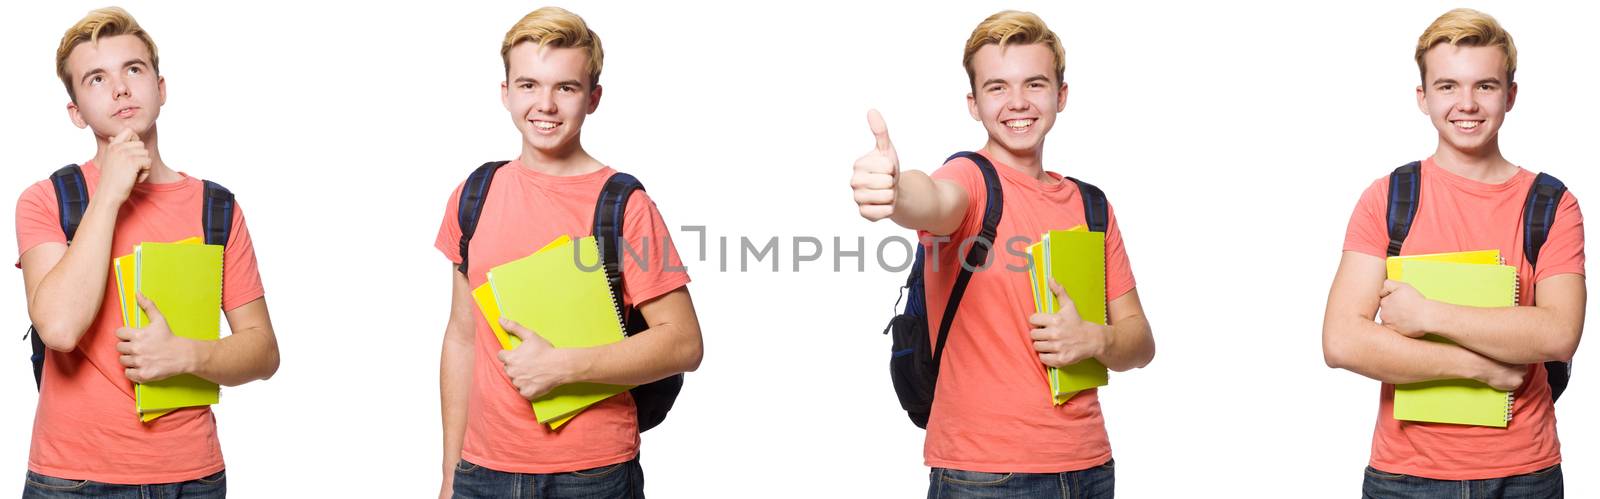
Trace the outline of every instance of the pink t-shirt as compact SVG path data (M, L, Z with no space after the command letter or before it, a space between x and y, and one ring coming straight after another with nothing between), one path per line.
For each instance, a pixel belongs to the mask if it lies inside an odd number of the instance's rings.
M1430 158L1422 163L1418 211L1400 254L1408 255L1477 250L1498 249L1507 264L1517 267L1521 284L1520 305L1532 306L1537 283L1552 275L1584 273L1583 219L1577 201L1569 191L1559 202L1555 220L1540 254L1537 273L1523 255L1522 210L1535 175L1521 168L1512 178L1500 184L1488 184L1461 177L1440 167ZM1394 385L1383 383L1370 465L1382 471L1446 480L1486 479L1528 473L1557 464L1561 459L1555 418L1546 371L1542 364L1530 365L1524 383L1515 393L1512 422L1504 428L1397 421L1392 415ZM1388 242L1386 217L1389 179L1387 175L1374 182L1361 196L1348 225L1343 249L1385 258Z
M481 312L475 316L474 363L462 457L478 465L509 473L550 473L574 471L626 461L638 455L639 436L633 400L627 392L592 406L555 432L538 423L528 401L517 392L497 357L501 347ZM616 171L607 167L591 173L573 176L551 176L522 167L519 160L501 167L492 181L469 251L468 282L474 289L485 282L488 269L532 253L563 234L578 239L591 235L596 202L604 183ZM629 305L646 302L687 285L689 278L682 265L661 215L645 191L637 191L629 198L623 224L623 239L635 253L623 252L624 302ZM459 263L460 228L457 217L461 188L458 184L449 201L434 245L454 263ZM647 251L643 266L635 256Z
M1003 186L1003 215L997 228L996 247L989 252L991 265L971 278L948 338L925 439L925 463L929 466L973 471L1046 473L1085 469L1106 463L1112 456L1095 389L1086 390L1059 407L1049 402L1045 368L1033 349L1028 318L1035 312L1029 273L1008 271L1006 267L1026 268L1026 247L1050 229L1065 229L1085 223L1082 198L1075 184L1052 172L1050 182L1041 182L991 158ZM969 206L963 222L947 242L930 242L926 291L931 341L936 342L939 322L962 262L958 244L979 232L987 197L981 172L972 161L958 157L933 173L933 178L954 182L968 191ZM1106 241L1108 300L1115 300L1135 288L1135 283L1114 213L1110 209ZM1027 243L1007 241L1019 236L1027 238ZM924 241L933 236L923 232Z
M99 312L72 352L48 351L32 435L28 469L54 477L124 484L168 483L197 479L224 469L213 412L207 407L180 409L149 423L141 423L136 413L133 383L126 378L118 357L116 331L123 324L114 272L109 274ZM204 187L201 181L183 174L181 181L164 184L137 184L119 213L112 243L112 256L128 255L141 242L170 242L203 235L202 210ZM236 206L230 238L224 252L222 309L229 310L263 297L264 293L243 211ZM57 198L48 179L31 185L18 199L16 221L19 255L43 243L66 243L60 225ZM91 196L98 182L98 168L91 162L81 167Z

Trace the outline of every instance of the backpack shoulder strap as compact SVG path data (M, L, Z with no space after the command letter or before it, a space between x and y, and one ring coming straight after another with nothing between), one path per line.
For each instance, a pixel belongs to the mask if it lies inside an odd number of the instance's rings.
M232 221L235 209L235 199L233 193L226 188L214 182L208 180L203 182L204 186L203 214L202 218L205 244L211 244L226 246L230 238Z
M75 164L71 164L60 168L51 175L50 180L58 200L59 224L69 245L74 238L75 232L81 221L89 200L86 183L81 167Z
M610 176L604 185L596 202L592 231L597 243L602 264L612 291L612 296L616 310L625 317L632 311L625 309L623 301L623 278L621 262L621 247L624 239L622 230L626 207L633 192L644 190L643 184L630 174L618 172ZM630 335L635 332L627 331Z
M1399 256L1402 245L1408 234L1417 211L1420 198L1420 178L1421 162L1415 161L1394 169L1390 176L1386 221L1389 238L1387 256Z
M469 242L473 236L485 202L486 196L496 171L509 161L493 161L482 165L472 172L464 183L458 202L458 226L461 231L459 247L460 264L456 267L461 274L466 274L468 269Z
M1568 188L1560 180L1546 173L1539 173L1526 198L1523 216L1524 240L1524 255L1531 265L1536 267L1539 253L1547 239L1554 220L1558 204Z
M1083 199L1085 219L1088 230L1094 232L1105 232L1109 224L1109 215L1108 202L1103 191L1096 186L1072 177L1065 177L1076 184Z
M1548 237L1560 201L1568 188L1558 179L1545 173L1539 173L1526 196L1523 217L1523 241L1524 255L1530 265L1536 269L1539 254ZM1558 400L1569 384L1571 373L1571 364L1559 361L1550 361L1545 363L1552 401Z
M58 169L49 178L58 202L59 223L68 244L72 242L77 228L87 207L88 199L86 181L79 165L71 164ZM28 333L31 345L31 361L37 389L42 387L42 371L47 348L35 329L30 326Z
M1003 214L1003 190L996 170L992 163L980 154L965 151L954 154L945 161L948 162L959 157L973 161L979 169L983 177L986 190L986 201L982 223L978 236L979 240L972 245L965 257L966 264L961 267L942 316L934 352L934 368L936 373L942 362L942 356L957 309L972 276L972 269L981 267L987 259L987 254L995 242L998 224Z

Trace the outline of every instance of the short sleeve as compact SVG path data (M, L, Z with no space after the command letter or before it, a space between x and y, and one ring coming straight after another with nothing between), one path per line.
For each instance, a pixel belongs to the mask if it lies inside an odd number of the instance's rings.
M458 219L459 201L465 181L454 189L448 200L438 232L436 236L435 247L450 261L455 264L460 264L462 260L459 243L462 234Z
M1533 282L1537 283L1545 278L1555 275L1573 273L1581 275L1585 274L1584 234L1582 213L1575 197L1569 190L1562 198L1558 205L1554 221L1547 238L1538 255L1536 270Z
M638 191L629 197L622 229L624 241L628 246L620 251L623 271L624 301L631 306L650 301L686 285L691 281L672 240L668 227L652 199L644 191Z
M1387 233L1386 208L1388 185L1388 176L1375 181L1363 192L1354 209L1348 224L1343 250L1359 252L1381 258L1386 257L1389 242Z
M1108 200L1107 204L1108 224L1105 244L1107 288L1108 301L1113 301L1134 289L1136 285L1129 258L1126 252L1120 230L1120 225L1115 215L1115 211Z
M60 227L59 210L55 194L48 181L42 181L34 184L24 191L18 200L15 212L15 227L18 246L17 261L20 265L21 255L41 244L50 242L65 244L66 238Z
M223 285L222 308L227 312L264 296L264 290L253 248L253 242L245 221L244 210L236 204L231 232L223 256Z

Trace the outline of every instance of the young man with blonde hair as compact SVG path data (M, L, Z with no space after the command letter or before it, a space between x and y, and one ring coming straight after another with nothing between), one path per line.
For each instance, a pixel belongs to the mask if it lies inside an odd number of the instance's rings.
M1322 335L1326 364L1382 381L1381 403L1363 486L1363 497L1559 498L1563 493L1560 450L1553 405L1582 332L1586 295L1582 215L1575 198L1555 178L1523 169L1502 156L1497 133L1517 98L1515 43L1494 18L1475 10L1457 9L1438 17L1419 39L1415 52L1422 83L1415 89L1418 106L1438 132L1434 154L1375 181L1362 195L1347 226L1343 256L1329 295ZM1464 307L1426 299L1411 285L1386 279L1385 256L1498 249L1506 264L1516 268L1520 287L1518 306L1495 308ZM1504 428L1396 420L1393 413L1395 384L1466 378L1515 394L1509 421ZM1425 333L1448 339L1449 344L1422 339Z
M517 348L503 351L487 321L478 310L470 292L485 282L488 269L532 253L563 234L578 239L591 234L591 214L614 179L626 177L590 156L579 141L582 124L600 103L603 56L600 40L579 16L558 8L544 7L529 14L508 30L501 48L506 75L501 87L502 100L523 140L518 159L485 165L451 194L435 244L451 261L452 304L444 339L440 373L444 447L442 497L643 497L643 476L638 457L643 414L636 409L636 390L605 399L554 431L539 423L528 402L557 386L579 382L640 386L698 368L702 353L699 326L687 287L689 278L670 246L668 228L648 195L638 190L624 200L619 243L647 253L649 260L620 259L621 305L648 324L620 342L594 348L557 349L528 328L502 319L501 326L524 341Z
M212 343L175 336L159 313L159 304L139 296L138 303L153 320L146 328L123 328L120 301L108 262L146 241L176 241L209 233L204 204L220 187L174 170L164 163L158 150L156 121L167 96L154 41L125 10L113 7L93 11L65 32L57 51L57 72L71 99L65 107L73 124L92 131L97 148L92 161L67 167L24 191L17 204L16 229L29 312L37 337L45 347L24 497L222 497L227 491L215 419L208 406L182 408L145 423L135 414L135 384L189 374L229 387L273 375L279 364L277 346L243 213L235 205L224 238L222 303L232 334ZM56 195L67 188L87 198L86 206L66 203Z
M883 119L875 110L867 115L877 146L855 162L851 183L861 216L873 221L886 219L919 232L930 255L925 273L930 334L935 332L968 250L980 230L988 197L983 162L991 165L1001 186L1003 209L989 254L992 263L984 270L973 272L950 328L927 427L924 455L931 472L929 498L992 497L1112 497L1114 480L1111 452L1095 389L1086 390L1057 407L1046 396L1045 366L1066 366L1092 357L1116 372L1145 366L1154 356L1154 341L1142 310L1116 218L1109 211L1105 245L1110 326L1094 324L1077 317L1071 298L1054 285L1063 313L1034 315L1029 273L1005 270L1028 264L1009 242L1014 237L1034 238L1048 230L1067 228L1086 223L1084 197L1076 182L1043 168L1043 141L1065 105L1064 52L1057 36L1035 14L1006 10L984 20L971 35L962 60L972 89L966 97L970 114L988 133L978 157L955 157L931 175L915 170L901 171Z

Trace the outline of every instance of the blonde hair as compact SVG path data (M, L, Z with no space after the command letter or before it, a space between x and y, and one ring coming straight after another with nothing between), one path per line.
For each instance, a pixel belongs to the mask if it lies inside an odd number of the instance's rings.
M1047 27L1043 20L1033 13L1013 10L1007 10L991 15L977 26L966 43L963 60L963 65L969 77L969 83L975 88L975 75L973 67L973 58L982 47L991 44L999 45L1003 48L1008 45L1025 45L1039 43L1045 44L1053 51L1057 84L1064 80L1064 49L1057 35Z
M1511 35L1491 16L1477 10L1458 8L1445 13L1435 20L1418 39L1415 55L1421 77L1426 85L1426 68L1423 56L1427 51L1440 44L1470 47L1500 47L1505 55L1505 67L1507 74L1507 83L1513 82L1516 69L1517 51Z
M576 14L558 7L543 7L528 14L516 23L506 34L502 44L502 60L508 73L509 65L508 53L516 45L526 42L535 43L541 47L585 49L588 57L588 69L591 86L597 85L603 64L603 52L600 37L588 28L584 20Z
M70 75L66 66L68 57L74 48L83 43L97 43L99 38L126 35L134 36L144 43L150 52L152 69L159 75L159 57L157 47L150 36L127 11L119 7L107 7L93 10L66 31L59 44L56 56L56 70L70 97L75 101L75 92Z

